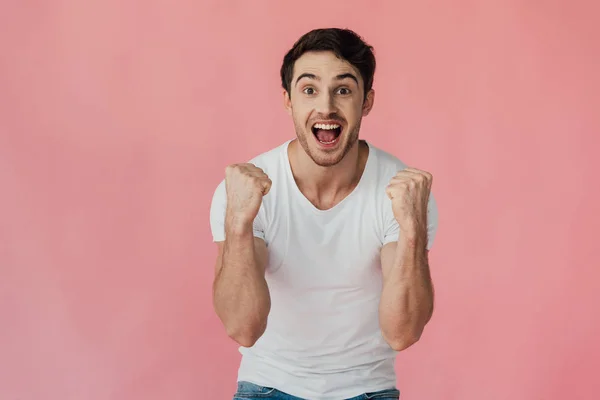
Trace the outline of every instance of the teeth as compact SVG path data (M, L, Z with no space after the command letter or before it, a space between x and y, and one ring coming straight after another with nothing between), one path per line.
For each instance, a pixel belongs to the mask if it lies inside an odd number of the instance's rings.
M319 123L314 125L314 128L318 129L329 130L336 129L340 127L340 125L336 124L321 124Z

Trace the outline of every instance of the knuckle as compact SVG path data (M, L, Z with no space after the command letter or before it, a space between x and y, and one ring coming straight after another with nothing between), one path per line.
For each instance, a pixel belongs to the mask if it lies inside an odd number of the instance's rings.
M240 171L243 167L242 165L238 164L231 164L226 167L226 171L232 172L236 172Z

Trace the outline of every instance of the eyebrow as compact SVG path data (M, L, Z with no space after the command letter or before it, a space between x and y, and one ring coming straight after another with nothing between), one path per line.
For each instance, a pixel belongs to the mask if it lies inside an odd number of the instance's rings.
M350 73L343 73L345 74L336 75L335 80L351 79L355 81L358 86L358 80L356 76L354 74ZM299 75L297 79L296 80L296 86L300 80L304 78L320 81L321 79L315 75L310 73L304 73L300 75Z

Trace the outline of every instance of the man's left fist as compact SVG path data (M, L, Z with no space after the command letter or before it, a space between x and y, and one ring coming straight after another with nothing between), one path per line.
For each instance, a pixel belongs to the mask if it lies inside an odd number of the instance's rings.
M432 184L432 176L430 173L413 168L405 168L397 173L391 180L386 189L386 193L391 200L393 213L400 226L401 231L405 234L413 235L427 232L427 214L429 198Z

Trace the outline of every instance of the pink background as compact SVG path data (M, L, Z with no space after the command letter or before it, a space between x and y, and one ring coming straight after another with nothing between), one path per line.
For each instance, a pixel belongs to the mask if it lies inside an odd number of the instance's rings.
M231 399L240 354L213 314L210 294L216 248L211 242L208 218L210 198L228 163L244 161L293 137L292 124L282 105L278 72L283 55L302 33L319 26L352 27L376 47L379 66L375 78L376 99L374 111L363 123L362 136L415 166L432 171L440 212L440 225L431 260L437 292L437 310L421 341L398 357L399 384L406 400L478 400L597 399L600 395L600 272L597 247L600 224L599 144L600 118L600 35L597 2L552 1L420 2L370 1L103 1L4 1L0 8L0 398L4 400L154 400Z

